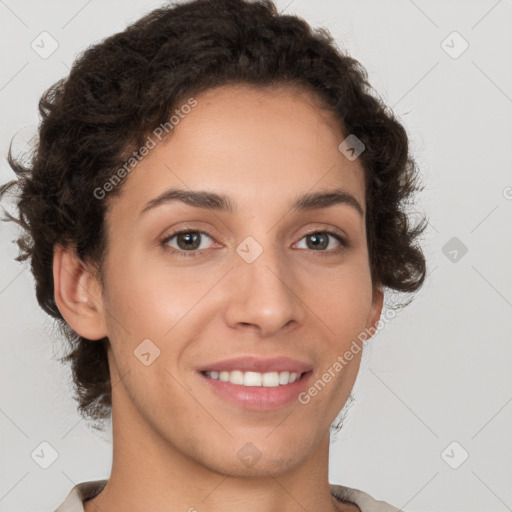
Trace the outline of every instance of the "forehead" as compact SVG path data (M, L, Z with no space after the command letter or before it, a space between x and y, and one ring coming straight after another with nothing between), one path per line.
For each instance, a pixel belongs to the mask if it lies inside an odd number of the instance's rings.
M340 123L334 113L322 107L320 99L310 92L297 87L283 86L262 88L243 84L223 86L208 90L194 98L195 106L178 117L169 136L156 144L131 172L120 196L113 201L130 203L127 214L142 210L147 202L167 188L173 187L217 191L232 196L241 207L259 201L286 202L303 193L317 189L342 188L353 194L364 208L364 172L358 160L350 161L341 154L338 147L345 137Z
M340 122L332 111L327 109L315 94L297 85L285 85L260 87L244 84L232 84L208 90L196 98L198 104L186 119L189 123L182 123L171 137L181 140L186 137L190 140L192 133L196 136L201 136L204 143L213 140L223 148L228 155L235 153L235 148L239 148L238 154L245 152L249 156L256 156L260 159L271 159L285 154L290 159L292 151L298 157L306 153L323 153L325 149L336 149L344 137Z

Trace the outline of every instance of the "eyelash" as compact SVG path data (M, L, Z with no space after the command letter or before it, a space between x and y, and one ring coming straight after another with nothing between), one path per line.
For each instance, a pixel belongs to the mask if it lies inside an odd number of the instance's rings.
M169 241L180 234L193 233L205 235L213 240L215 239L208 233L203 231L190 229L185 229L173 233L163 238L160 243L163 248L181 257L195 257L201 255L207 250L203 249L198 249L191 251L187 251L171 248L167 245ZM312 235L319 234L329 235L336 239L340 243L340 247L336 249L327 251L328 250L310 250L321 256L331 256L334 254L338 254L346 250L349 246L348 242L343 237L337 233L332 231L321 231L317 230L305 234L301 239L305 238Z

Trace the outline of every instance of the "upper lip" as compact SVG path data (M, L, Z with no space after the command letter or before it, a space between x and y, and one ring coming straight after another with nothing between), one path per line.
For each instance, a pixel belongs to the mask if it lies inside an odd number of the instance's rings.
M200 371L231 371L235 370L246 371L252 371L261 373L286 371L299 373L303 373L312 370L312 365L307 363L303 362L284 356L268 358L263 358L255 356L246 356L232 358L207 364L197 369Z

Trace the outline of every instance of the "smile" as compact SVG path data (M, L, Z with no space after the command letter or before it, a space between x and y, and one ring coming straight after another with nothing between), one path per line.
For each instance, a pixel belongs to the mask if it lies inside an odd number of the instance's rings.
M227 371L204 370L197 373L206 387L225 403L229 403L238 408L257 411L266 411L275 410L289 405L297 401L298 395L308 387L313 375L312 371L301 372L277 371L261 373L260 372L235 370Z
M285 371L277 372L278 371L264 373L249 371L234 370L232 371L206 371L202 373L211 379L247 387L276 387L290 384L300 379L303 373Z

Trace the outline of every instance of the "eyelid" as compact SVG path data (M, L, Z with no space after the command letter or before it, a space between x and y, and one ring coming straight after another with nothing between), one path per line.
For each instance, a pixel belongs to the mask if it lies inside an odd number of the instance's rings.
M171 228L165 229L164 234L158 237L159 243L161 244L165 241L167 241L171 238L182 233L192 232L199 233L203 234L209 237L213 240L217 241L217 235L213 235L212 232L218 232L212 227L210 223L191 221L189 221L195 225L191 225L187 222L179 223ZM209 227L205 228L199 227L198 224L205 224Z

